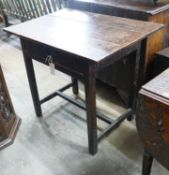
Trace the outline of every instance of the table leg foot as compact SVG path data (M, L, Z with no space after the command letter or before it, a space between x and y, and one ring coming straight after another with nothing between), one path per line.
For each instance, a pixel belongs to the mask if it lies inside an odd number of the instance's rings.
M76 78L72 77L72 81L73 85L72 88L73 94L78 95L79 91L78 84L78 80Z
M152 164L153 160L153 158L151 154L145 150L144 153L143 158L143 162L142 175L150 175L151 171Z
M134 117L134 115L131 115L127 117L127 120L130 121L134 120L135 115Z

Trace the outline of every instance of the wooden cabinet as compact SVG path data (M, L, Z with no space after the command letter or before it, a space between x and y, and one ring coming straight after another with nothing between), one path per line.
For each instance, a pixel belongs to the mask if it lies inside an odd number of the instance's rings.
M148 175L150 174L151 166L153 158L154 158L158 161L165 167L169 170L169 113L169 68L162 73L151 81L142 87L142 88L139 94L139 98L138 102L136 122L138 131L141 138L144 144L145 149L143 165L143 175Z
M16 116L11 100L9 95L5 81L1 67L0 68L0 149L1 149L11 144L12 144L17 132L21 120Z
M169 47L166 48L156 53L154 58L153 69L153 77L157 76L158 75L163 72L163 71L169 67Z
M169 4L166 2L168 1L158 2L156 6L152 1L140 0L69 0L67 5L71 8L82 10L109 15L117 16L122 17L142 20L147 21L151 21L161 23L166 25L165 29L157 32L148 38L147 42L147 46L146 59L144 68L145 74L145 82L151 76L152 70L151 66L152 66L153 57L156 52L169 45ZM120 61L114 64L109 66L104 70L100 71L98 74L98 79L110 85L111 86L115 86L123 99L127 104L132 104L129 101L128 94L132 93L131 84L133 83L134 61L132 54L131 56Z

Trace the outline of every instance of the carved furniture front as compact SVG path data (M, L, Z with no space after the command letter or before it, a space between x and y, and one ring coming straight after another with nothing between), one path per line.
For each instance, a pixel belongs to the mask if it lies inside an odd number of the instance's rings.
M0 149L2 149L13 143L14 140L19 126L20 124L20 119L16 116L10 97L7 88L6 84L1 67L0 65Z
M162 73L142 87L141 91L139 93L139 100L138 104L136 121L139 134L144 144L145 150L143 160L143 170L142 175L150 175L153 158L154 158L162 164L165 168L169 169L169 113L169 68Z
M7 28L4 30L20 37L21 41L25 64L35 109L37 116L42 116L41 105L57 95L65 99L83 109L86 109L88 134L89 152L96 155L98 144L110 131L118 126L123 120L132 115L134 106L130 108L116 120L113 120L106 116L96 111L96 91L95 78L97 72L130 54L132 54L135 61L135 73L133 79L132 93L131 96L136 99L137 91L140 86L143 73L141 68L144 63L146 44L146 38L152 33L161 29L164 25L153 23L147 23L134 20L86 12L69 9L64 9L52 14L27 22ZM46 65L52 63L55 68L71 76L73 81L69 84L53 93L45 98L40 100L39 98L32 60L34 59ZM73 93L78 95L78 80L80 80L84 83L85 89L86 103L84 104L79 103L74 99L62 93L66 89L73 87ZM97 132L97 123L96 116L109 124L98 136Z

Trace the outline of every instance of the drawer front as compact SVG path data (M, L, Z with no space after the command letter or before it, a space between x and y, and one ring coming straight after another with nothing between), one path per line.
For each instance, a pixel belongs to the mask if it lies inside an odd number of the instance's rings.
M94 63L90 63L87 59L79 57L70 53L54 48L48 46L37 42L27 40L23 40L21 41L22 43L23 51L27 58L30 58L47 65L52 62L55 66L55 68L69 75L80 77L83 77L87 75L88 74L89 66L90 65Z

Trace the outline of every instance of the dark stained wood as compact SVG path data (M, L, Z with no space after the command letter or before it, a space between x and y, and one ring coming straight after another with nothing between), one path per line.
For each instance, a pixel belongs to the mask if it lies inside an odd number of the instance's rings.
M169 5L167 1L159 2L156 5L148 0L112 0L114 1L110 0L74 0L80 3L81 2L86 2L87 5L87 2L89 7L90 5L90 9L91 11L93 6L94 8L94 5L110 6L121 9L131 10L131 6L134 11L146 13L152 15L162 12L165 10L167 10L169 7ZM69 1L70 3L75 1L69 0Z
M73 85L72 90L75 95L77 95L79 92L78 83L78 79L75 79L73 76L72 79L72 83Z
M151 156L158 160L162 165L168 169L169 169L169 156L168 158L169 150L169 96L169 69L168 69L162 73L158 76L142 87L141 91L140 91L138 107L136 121L139 134L144 144L145 148L146 151L151 155L149 161L150 165L152 160ZM150 167L152 166L144 166L145 172L149 172ZM146 164L146 159L144 163Z
M143 162L142 175L150 175L151 171L152 164L153 162L153 158L151 154L145 149L144 152L143 158Z
M86 104L87 122L88 134L89 152L93 154L92 155L96 154L98 149L97 144L97 129L96 112L96 84L95 80L96 72L96 66L93 64L89 65L88 74L85 79L85 90Z
M49 15L17 25L7 28L4 30L10 33L48 45L58 49L59 50L65 50L68 52L78 56L82 58L89 59L89 61L100 62L108 57L112 54L118 51L135 43L136 41L141 40L160 28L163 26L155 23L148 23L144 22L140 23L140 21L127 19L123 18L106 16L106 15L95 14L87 12L82 12L74 10L69 10L65 9L53 14ZM33 27L29 28L30 24ZM46 35L43 35L45 31Z
M33 64L32 59L28 58L24 52L23 51L24 57L25 66L28 77L29 84L32 90L31 93L33 100L33 101L35 108L36 113L38 117L41 117L42 115L42 111L40 107L40 103L38 91L37 87L35 74ZM21 41L22 47L24 44L24 42L23 44L21 39Z
M145 74L145 82L149 79L152 73L152 64L155 53L165 47L169 45L169 6L168 1L159 1L155 6L153 1L147 0L69 0L68 6L71 8L76 9L103 14L135 19L157 22L166 25L165 29L159 31L154 34L148 38L147 42L147 46L146 59L144 68ZM103 70L97 74L97 79L102 81L111 86L116 87L120 95L127 105L130 106L130 97L127 95L131 93L131 85L133 80L132 76L134 69L134 64L135 66L134 60L131 54L127 59L126 57L121 61L119 61L112 65L110 65L104 70ZM120 68L122 71L118 71Z
M41 114L41 103L46 102L46 98L42 100L39 99L38 91L32 63L32 59L36 60L48 66L51 61L55 66L55 68L73 77L73 90L75 94L78 92L77 80L81 80L85 85L86 107L81 105L71 98L58 91L47 97L48 100L57 95L87 111L87 123L88 137L89 151L92 155L96 154L98 147L98 143L97 128L97 124L96 115L108 123L111 127L104 131L109 132L116 124L116 127L126 118L133 113L133 109L129 109L119 120L113 121L104 116L99 114L96 111L96 89L95 81L96 73L107 66L116 62L131 53L136 61L135 62L135 74L133 82L134 98L136 98L137 92L141 82L140 79L141 75L140 74L141 63L144 63L144 59L146 38L154 32L159 30L164 26L160 24L143 22L135 20L96 14L88 12L81 12L76 10L66 9L50 15L49 15L27 22L7 28L4 30L20 37L29 83L33 99L36 113L39 117ZM143 52L142 55L138 53Z
M2 149L8 146L13 143L14 140L17 132L20 125L21 120L17 116L15 113L10 97L8 91L6 84L1 67L0 65L0 149Z
M140 0L100 0L69 0L68 6L71 8L82 10L86 10L86 11L98 13L102 14L106 14L116 16L141 20L158 22L159 23L166 24L167 26L166 25L167 30L165 36L166 40L165 44L168 45L167 41L169 41L169 35L167 31L169 30L169 19L169 6L168 1L158 2L156 6L151 2L147 0L148 1Z
M152 74L153 70L152 71L153 66L152 65L154 58L155 53L159 51L164 48L169 46L169 9L168 9L164 11L153 15L148 17L148 21L156 22L158 23L165 24L165 28L164 29L149 37L147 44L148 49L146 61L145 68L145 72L146 78L145 76L145 81L149 80Z
M163 72L163 73L158 76L142 87L142 89L147 91L151 93L152 93L160 98L161 97L164 101L164 99L169 100L169 96L168 92L169 82L168 84L169 80L169 69L167 69L167 70Z
M0 16L0 22L3 22L3 19L1 15Z
M166 48L156 53L155 56L153 63L153 76L151 77L154 77L158 75L163 72L163 71L169 67L169 47Z

